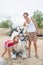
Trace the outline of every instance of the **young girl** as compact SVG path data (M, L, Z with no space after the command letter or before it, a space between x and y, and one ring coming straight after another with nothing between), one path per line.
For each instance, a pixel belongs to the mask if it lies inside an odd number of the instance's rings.
M9 58L11 58L10 49L10 47L12 47L16 44L17 44L19 39L18 32L15 32L15 30L11 37L11 40L8 40L4 42L4 53L2 54L2 58L6 53L8 50L8 54Z

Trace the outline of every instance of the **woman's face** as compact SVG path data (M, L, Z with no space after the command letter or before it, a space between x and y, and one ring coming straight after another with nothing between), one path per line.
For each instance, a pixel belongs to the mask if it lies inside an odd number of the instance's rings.
M26 14L23 15L26 20L28 19L28 15Z

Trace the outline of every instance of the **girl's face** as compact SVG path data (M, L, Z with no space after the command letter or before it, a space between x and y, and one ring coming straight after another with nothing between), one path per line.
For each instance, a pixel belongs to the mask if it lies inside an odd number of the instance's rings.
M17 43L19 40L19 36L16 36L14 39L15 42Z
M26 20L28 19L28 15L26 14L23 15Z

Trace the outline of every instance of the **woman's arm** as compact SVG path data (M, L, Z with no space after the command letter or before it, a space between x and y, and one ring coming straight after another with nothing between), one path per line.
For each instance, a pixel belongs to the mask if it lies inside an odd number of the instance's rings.
M24 22L23 26L26 26L26 22Z
M38 31L38 28L37 24L33 18L30 19L33 21L33 22L35 26L37 31Z

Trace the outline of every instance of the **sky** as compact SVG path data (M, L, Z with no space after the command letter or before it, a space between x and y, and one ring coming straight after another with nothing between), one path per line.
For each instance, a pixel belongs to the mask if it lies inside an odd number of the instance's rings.
M23 19L23 14L24 12L28 12L30 16L32 16L34 11L38 10L37 9L42 12L43 12L43 0L0 0L0 20L2 20L7 19L10 15L11 19L15 25L19 25L23 24L24 18ZM15 22L14 23L14 21L15 21Z

